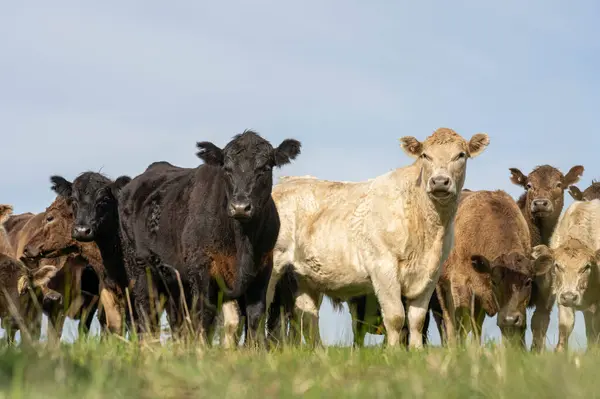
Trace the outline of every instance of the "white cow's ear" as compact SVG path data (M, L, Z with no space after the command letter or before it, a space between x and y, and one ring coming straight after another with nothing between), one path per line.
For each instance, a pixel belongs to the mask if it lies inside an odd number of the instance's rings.
M583 201L583 194L580 189L576 186L575 185L571 185L570 187L569 185L569 190L568 192L575 201Z
M485 133L478 133L473 135L468 144L469 148L469 154L471 158L473 158L481 154L489 144L490 142L489 136Z
M418 158L422 154L423 148L422 143L418 141L415 137L410 136L406 136L399 139L401 147L407 155L414 158Z

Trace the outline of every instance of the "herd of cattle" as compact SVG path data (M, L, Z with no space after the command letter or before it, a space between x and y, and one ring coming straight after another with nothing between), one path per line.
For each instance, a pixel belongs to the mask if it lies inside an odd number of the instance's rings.
M13 215L11 205L0 205L0 315L10 341L18 329L24 339L39 339L42 315L47 314L51 328L60 337L65 317L81 320L80 332L88 331L96 309L103 333L151 335L160 333L160 316L166 312L173 339L195 338L210 343L219 311L223 314L223 346L236 347L243 327L247 344L265 344L292 339L319 345L318 313L323 296L327 296L338 310L345 301L351 310L355 345L362 346L366 332L385 335L387 346L405 345L415 349L426 345L430 311L445 345L462 344L470 331L479 340L484 316L495 316L504 339L525 347L526 308L535 307L532 319L533 350L543 350L552 307L559 302L559 349L566 349L576 309L584 312L588 344L600 339L600 183L595 182L582 193L576 186L585 168L576 165L565 174L550 165L536 167L528 176L511 167L511 181L525 190L517 202L503 191L471 191L463 188L468 160L481 154L489 144L488 134L477 133L468 141L451 129L439 128L423 142L408 136L400 139L400 146L415 162L363 182L324 181L311 176L285 177L273 186L273 168L288 164L300 154L301 142L287 138L276 148L252 130L237 135L222 149L209 142L197 142L198 156L204 163L196 168L181 168L166 162L155 162L136 178L122 176L113 181L99 173L85 172L71 181L57 175L50 178L57 199L42 213ZM576 201L562 214L565 189Z

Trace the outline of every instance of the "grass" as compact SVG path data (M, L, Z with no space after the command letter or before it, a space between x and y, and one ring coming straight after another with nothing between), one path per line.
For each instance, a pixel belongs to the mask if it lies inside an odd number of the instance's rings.
M435 347L418 352L409 352L372 347L357 350L335 347L313 351L307 349L289 348L270 352L245 349L226 351L217 347L204 350L182 344L172 343L144 346L111 338L103 340L93 337L70 344L53 345L46 343L15 347L3 345L0 349L0 398L68 398L73 397L94 398L193 398L210 397L244 398L297 397L397 397L462 398L479 397L508 398L599 397L597 374L600 367L598 352L559 354L549 352L538 355L492 345L486 347L451 350Z

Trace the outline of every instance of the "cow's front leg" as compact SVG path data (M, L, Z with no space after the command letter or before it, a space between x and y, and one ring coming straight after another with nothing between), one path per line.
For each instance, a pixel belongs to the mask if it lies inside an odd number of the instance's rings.
M260 345L264 344L265 334L264 318L266 309L266 292L271 274L272 267L265 265L249 286L245 296L247 320L248 329L247 330L246 343L253 346L257 344Z
M238 333L240 329L240 313L237 300L229 300L224 302L222 306L223 318L223 328L224 332L223 341L223 347L227 349L236 348L239 342L239 337Z
M395 271L397 266L395 261L390 260L389 262L382 262L377 265L376 272L371 277L373 287L381 307L383 319L387 335L387 342L390 347L398 346L403 340L403 328L405 321L405 311L401 295L401 286ZM419 338L422 341L421 333L419 329ZM427 308L427 302L424 307Z
M575 317L573 308L558 305L559 321L559 338L557 346L555 351L565 351L568 347L568 340L574 327Z
M419 296L407 300L408 308L409 340L409 348L423 348L423 337L422 332L429 307L429 303L436 286L435 282L431 282L423 291Z

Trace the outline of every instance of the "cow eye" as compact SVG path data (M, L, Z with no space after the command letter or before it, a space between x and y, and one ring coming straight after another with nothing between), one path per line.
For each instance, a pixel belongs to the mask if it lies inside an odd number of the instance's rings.
M46 222L48 222L49 223L53 221L54 219L55 218L51 215L49 215L48 217L47 215Z
M584 273L591 269L591 265L589 264L587 264L587 265L582 268L581 267L580 273Z
M559 181L556 185L557 188L562 188L562 183L560 182Z
M458 154L457 159L462 159L466 157L466 153L464 152L462 152Z
M532 189L532 184L530 183L529 182L526 186L526 187L528 190Z
M564 268L560 265L557 263L554 264L556 270L561 271L561 272L564 271Z
M429 160L431 159L426 153L422 153L421 158Z
M530 287L532 283L532 279L528 278L525 282L525 287L528 288Z

